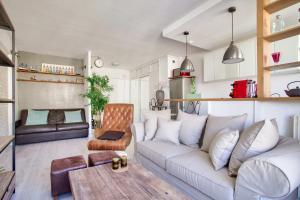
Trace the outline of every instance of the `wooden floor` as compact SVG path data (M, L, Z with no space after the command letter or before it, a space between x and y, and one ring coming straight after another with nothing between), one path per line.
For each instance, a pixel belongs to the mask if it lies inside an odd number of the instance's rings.
M14 196L13 195L13 200L48 200L52 199L50 191L50 165L52 160L65 157L79 155L84 155L87 161L87 156L89 152L87 149L88 138L82 138L78 139L74 139L42 143L25 145L18 145L16 148L16 167L17 165L16 174L16 192ZM59 197L59 199L72 199L72 196L70 194ZM132 147L130 146L127 152L129 158L132 158Z

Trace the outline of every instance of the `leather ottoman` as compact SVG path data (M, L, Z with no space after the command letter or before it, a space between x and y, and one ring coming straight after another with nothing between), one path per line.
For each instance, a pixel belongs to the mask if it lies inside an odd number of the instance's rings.
M68 176L68 172L74 170L85 168L87 168L87 165L85 161L83 156L74 156L72 157L71 157L60 159L53 160L51 164L51 188L52 196L55 197L62 194L71 192L69 180Z
M88 163L89 167L91 167L108 163L110 163L112 162L112 158L119 157L114 151L104 151L100 152L94 153L88 155Z

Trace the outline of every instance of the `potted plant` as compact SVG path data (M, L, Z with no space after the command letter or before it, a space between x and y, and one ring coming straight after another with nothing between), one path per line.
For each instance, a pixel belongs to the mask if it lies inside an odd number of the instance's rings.
M191 84L190 93L188 94L188 98L201 98L201 94L199 93L197 93L197 88L196 79L194 78L191 79Z
M87 91L84 95L83 93L82 96L87 98L90 99L91 110L93 118L97 123L96 122L96 127L101 127L101 114L104 110L104 106L109 102L109 94L112 90L113 92L113 87L110 85L108 76L101 76L94 73L93 72L92 76L86 78L86 79L89 84Z

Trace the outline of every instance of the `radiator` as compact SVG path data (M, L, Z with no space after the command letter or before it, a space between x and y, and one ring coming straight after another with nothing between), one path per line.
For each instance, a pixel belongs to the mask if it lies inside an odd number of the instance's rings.
M293 138L299 140L300 142L300 116L296 115L294 115L293 118ZM300 199L300 187L298 187L298 199Z
M299 140L300 140L300 116L296 115L294 116L293 117L293 138Z

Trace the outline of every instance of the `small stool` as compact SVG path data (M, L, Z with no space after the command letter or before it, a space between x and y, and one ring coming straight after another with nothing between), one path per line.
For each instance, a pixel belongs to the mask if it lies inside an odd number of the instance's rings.
M105 164L110 163L112 162L112 158L119 157L114 151L104 151L100 152L94 153L88 155L88 163L89 167L98 166L96 165L101 165Z
M69 180L68 176L68 172L74 170L85 168L87 167L87 165L85 161L83 156L73 156L75 157L71 157L53 160L51 164L51 188L52 196L55 197L62 194L71 192Z

